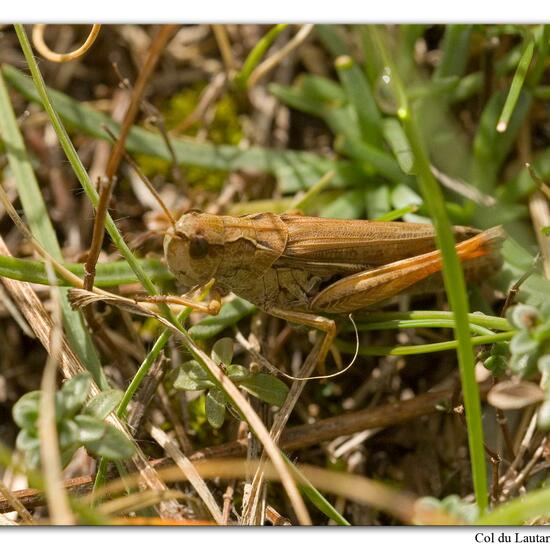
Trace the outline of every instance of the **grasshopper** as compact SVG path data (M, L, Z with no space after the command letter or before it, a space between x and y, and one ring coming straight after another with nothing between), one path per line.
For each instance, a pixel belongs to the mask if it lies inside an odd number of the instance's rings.
M325 335L318 362L323 363L336 333L335 322L324 315L349 313L374 307L401 293L418 293L442 288L441 270L442 266L441 253L436 247L434 228L431 224L329 219L295 215L263 213L238 217L215 215L193 211L183 215L167 233L164 242L165 257L169 268L180 282L188 288L201 286L214 279L216 288L223 293L232 292L256 305L267 313L283 319L323 331ZM501 265L499 250L504 237L502 229L497 227L482 232L473 228L456 226L454 230L457 252L468 280L479 280L495 272Z

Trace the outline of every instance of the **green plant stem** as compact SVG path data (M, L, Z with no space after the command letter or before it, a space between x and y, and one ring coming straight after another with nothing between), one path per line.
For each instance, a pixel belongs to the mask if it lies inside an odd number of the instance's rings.
M368 322L381 322L393 320L436 320L441 319L454 321L455 317L454 313L449 311L425 311L419 310L410 312L374 312L368 315ZM469 313L468 318L469 322L476 325L489 328L494 330L507 331L514 330L506 318L474 313ZM361 321L360 316L355 321Z
M391 320L383 322L373 323L365 323L357 324L357 328L360 332L363 331L412 328L454 328L455 324L454 320L447 320L443 319L437 320L431 319L433 320ZM489 336L495 334L490 329L470 323L470 328L473 333Z
M398 356L411 355L415 355L445 351L456 349L460 349L460 344L459 340L450 340L450 341L427 344L404 346L360 346L358 354L364 356L379 356L394 355ZM477 336L470 338L471 344L477 346L510 340L518 331L508 331L491 335ZM347 353L354 353L356 348L355 344L350 342L343 342L337 338L336 343L339 349Z
M430 162L421 139L417 125L409 106L404 86L379 34L377 29L373 29L376 41L385 64L393 70L391 74L398 105L398 115L414 155L419 184L427 206L435 225L437 242L442 254L444 284L451 308L455 316L455 332L457 339L457 350L461 381L464 399L474 490L478 508L483 512L488 504L487 481L479 389L475 377L475 360L468 318L469 308L463 271L455 249L455 241L446 209L442 192L430 169Z
M247 57L240 72L235 77L235 81L242 89L246 88L247 82L252 72L259 63L266 52L280 34L282 32L290 25L287 24L277 24L268 31L256 44Z

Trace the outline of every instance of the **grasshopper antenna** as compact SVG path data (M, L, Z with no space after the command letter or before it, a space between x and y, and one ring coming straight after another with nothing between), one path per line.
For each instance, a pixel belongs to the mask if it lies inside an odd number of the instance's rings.
M132 157L124 150L123 152L123 156L125 160L132 168L147 187L158 203L167 217L175 232L176 230L176 220L163 201L158 192L150 181ZM109 136L113 142L117 142L117 138L113 132L106 125L102 125L103 129Z
M307 377L295 377L284 372L274 367L282 376L288 379L295 381L305 381L327 379L336 377L341 375L350 369L354 364L358 356L359 352L359 335L357 327L355 322L351 313L350 313L348 317L353 326L355 332L356 340L356 346L354 355L352 359L348 365L344 368L334 373L327 375L323 375Z

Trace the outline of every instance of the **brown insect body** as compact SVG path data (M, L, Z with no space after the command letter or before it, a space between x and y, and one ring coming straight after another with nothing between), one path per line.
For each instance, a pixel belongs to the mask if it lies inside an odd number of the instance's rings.
M223 292L231 291L267 311L274 310L309 313L347 313L375 305L401 292L425 290L441 285L441 256L436 248L434 227L429 224L344 220L266 213L237 217L191 212L183 216L166 236L164 248L168 266L178 279L189 288L207 283L212 277ZM468 279L484 276L500 267L498 249L502 240L501 228L494 228L485 232L466 227L455 227L458 255L463 262Z

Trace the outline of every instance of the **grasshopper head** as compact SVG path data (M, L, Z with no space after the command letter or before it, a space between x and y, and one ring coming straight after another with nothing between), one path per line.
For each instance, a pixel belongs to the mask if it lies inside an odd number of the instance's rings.
M165 256L169 268L180 282L189 288L205 284L215 276L223 257L224 233L224 228L220 217L198 212L190 212L182 216L177 222L174 228L170 229L165 236L164 245Z

